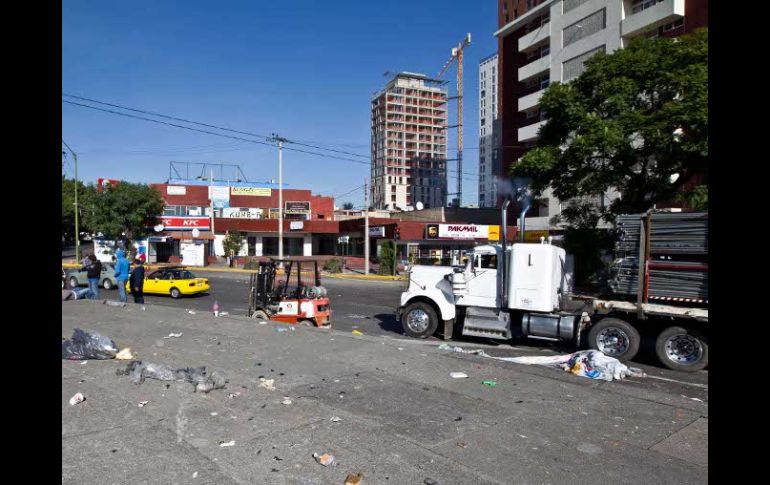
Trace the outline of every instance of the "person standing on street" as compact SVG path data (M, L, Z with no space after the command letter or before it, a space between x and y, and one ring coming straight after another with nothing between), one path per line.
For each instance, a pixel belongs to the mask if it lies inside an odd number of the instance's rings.
M145 277L145 270L143 264L143 259L137 258L134 262L135 266L131 274L129 282L131 293L134 298L134 302L138 304L144 304L143 291L143 285Z
M102 268L101 262L96 257L93 253L88 256L88 264L83 267L80 271L87 271L88 286L90 291L89 294L89 299L99 299L99 280L101 276Z
M116 278L120 301L125 303L127 301L126 288L126 283L129 277L130 268L123 249L118 249L116 253L117 258L116 260L114 277Z

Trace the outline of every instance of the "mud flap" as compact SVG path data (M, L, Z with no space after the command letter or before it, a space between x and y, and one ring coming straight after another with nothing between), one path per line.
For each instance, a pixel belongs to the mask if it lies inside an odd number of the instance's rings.
M445 320L443 321L444 325L443 334L443 340L451 340L453 335L454 323L454 319L449 319L451 320Z

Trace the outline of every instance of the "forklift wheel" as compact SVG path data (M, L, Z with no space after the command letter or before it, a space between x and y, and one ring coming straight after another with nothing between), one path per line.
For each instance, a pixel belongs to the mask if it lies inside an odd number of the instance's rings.
M252 314L251 318L256 320L259 321L268 321L269 319L269 315L268 317L267 313L262 310L257 310Z
M316 327L316 325L314 321L310 319L304 319L302 320L298 321L299 325L309 327Z

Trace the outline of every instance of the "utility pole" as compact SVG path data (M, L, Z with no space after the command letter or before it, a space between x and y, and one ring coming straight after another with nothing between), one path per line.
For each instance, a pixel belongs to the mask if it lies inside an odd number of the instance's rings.
M78 195L78 174L77 169L78 165L77 158L77 154L68 146L64 140L61 141L73 156L74 162L75 192L74 197L75 223L75 230L76 262L80 263L80 252L79 229L79 218Z
M278 144L279 154L279 231L279 260L283 260L283 209L284 211L283 202L283 195L282 191L283 187L282 176L282 144L288 140L274 133L272 140ZM283 267L283 263L280 263L280 267Z
M209 198L210 200L210 216L211 234L213 239L211 241L210 251L214 257L215 255L216 257L215 248L214 215L213 198L212 190L213 185L213 168L210 172Z
M369 255L370 251L369 244L369 220L368 216L369 200L368 183L368 179L365 179L364 187L365 197L365 219L364 242L364 257L365 275L369 275Z

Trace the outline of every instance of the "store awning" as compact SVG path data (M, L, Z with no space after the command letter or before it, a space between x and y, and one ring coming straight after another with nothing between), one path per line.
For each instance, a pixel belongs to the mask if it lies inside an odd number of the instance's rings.
M213 240L215 235L210 231L201 231L198 237L193 237L192 231L170 231L164 234L168 236L168 237L179 240Z

